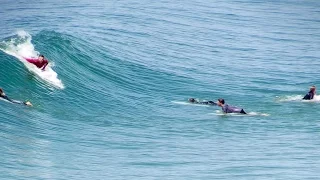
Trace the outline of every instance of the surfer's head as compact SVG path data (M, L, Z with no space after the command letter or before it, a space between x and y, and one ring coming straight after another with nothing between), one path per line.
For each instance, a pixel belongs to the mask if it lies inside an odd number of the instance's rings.
M0 93L1 95L5 93L4 92L2 88L0 88Z
M223 106L225 104L225 100L221 98L219 100L218 98L217 105L219 106Z
M197 101L193 98L189 98L189 102L192 102L193 103Z
M314 85L310 87L310 91L315 91L316 89L316 85L315 87Z
M44 56L43 55L39 55L38 59L42 61L43 59L44 61Z

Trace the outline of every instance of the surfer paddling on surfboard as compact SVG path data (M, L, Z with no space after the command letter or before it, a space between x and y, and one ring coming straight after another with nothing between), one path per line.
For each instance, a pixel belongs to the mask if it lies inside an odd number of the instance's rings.
M225 100L223 99L218 99L217 103L216 101L217 105L221 107L223 112L226 113L234 113L247 114L242 108L234 107L236 106L231 106L227 104L225 104Z
M312 100L314 97L316 93L316 88L314 85L310 87L310 91L304 96L303 100Z
M32 106L32 104L28 101L26 101L24 102L10 99L4 92L2 88L0 88L0 98L2 98L12 103L19 104L27 105L28 106Z
M37 58L25 58L24 56L24 59L28 61L28 62L33 64L39 68L40 68L44 71L46 67L48 64L48 60L44 58L44 56L43 55L39 55L39 57Z

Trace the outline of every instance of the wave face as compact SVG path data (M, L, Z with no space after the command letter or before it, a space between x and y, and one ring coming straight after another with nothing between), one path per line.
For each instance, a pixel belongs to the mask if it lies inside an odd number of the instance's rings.
M237 179L305 179L314 179L319 176L318 170L320 159L319 128L320 104L318 95L314 101L301 101L311 85L320 86L319 76L320 58L319 9L320 1L270 1L250 0L228 1L153 1L141 0L108 2L99 0L91 1L84 0L58 1L49 0L42 2L31 0L27 2L2 1L0 7L0 85L11 99L31 101L35 106L31 108L0 101L0 140L1 153L0 179ZM191 97L201 100L215 100L222 97L231 105L242 107L249 115L222 114L220 107L193 105L186 101ZM40 52L51 62L46 74L24 61L21 56L36 57Z

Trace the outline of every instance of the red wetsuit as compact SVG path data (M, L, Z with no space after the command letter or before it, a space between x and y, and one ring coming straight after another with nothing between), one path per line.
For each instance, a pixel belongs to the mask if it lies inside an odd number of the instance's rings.
M25 58L28 62L33 64L37 66L38 68L42 68L43 71L48 64L48 60L44 59L42 60L44 61L40 62L41 61L35 58Z

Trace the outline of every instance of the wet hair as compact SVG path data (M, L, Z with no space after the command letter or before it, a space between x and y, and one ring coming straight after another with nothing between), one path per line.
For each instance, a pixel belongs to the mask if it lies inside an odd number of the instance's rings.
M195 102L195 99L193 98L189 98L189 102Z
M315 93L316 89L316 87L314 85L310 87L310 92L311 92Z
M222 103L220 104L225 104L225 100L221 98L217 100L219 101L218 102Z
M44 55L40 54L39 57L43 57L44 59Z
M1 87L0 89L0 93L3 93L3 89Z

